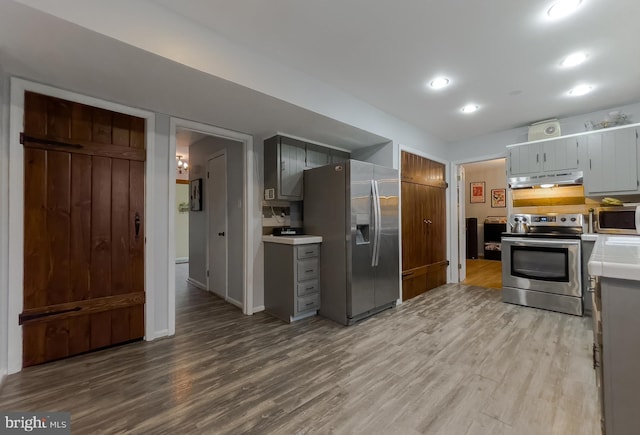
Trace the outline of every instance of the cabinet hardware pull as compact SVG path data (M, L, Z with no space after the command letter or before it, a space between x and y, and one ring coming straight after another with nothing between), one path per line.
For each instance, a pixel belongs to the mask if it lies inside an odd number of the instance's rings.
M304 272L309 273L314 271L312 268L311 270L307 270Z
M139 239L139 235L141 223L141 219L139 213L136 212L134 220L135 232L135 239L137 240Z
M314 304L313 300L312 302L309 302L305 304L305 306L309 306Z

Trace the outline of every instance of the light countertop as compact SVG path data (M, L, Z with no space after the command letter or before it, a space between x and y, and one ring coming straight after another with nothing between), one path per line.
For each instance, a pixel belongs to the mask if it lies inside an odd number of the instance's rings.
M640 236L611 235L600 234L597 238L593 251L588 263L588 270L590 275L631 280L640 281Z
M596 233L586 233L581 235L581 240L586 241L593 241L595 242L598 238L598 234Z
M307 235L289 236L280 236L266 235L261 238L263 242L284 244L291 245L298 245L318 243L322 243L322 237L320 236Z

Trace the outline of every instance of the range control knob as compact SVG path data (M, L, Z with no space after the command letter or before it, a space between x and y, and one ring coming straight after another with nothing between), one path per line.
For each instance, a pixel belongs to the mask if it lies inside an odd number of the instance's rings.
M574 217L572 217L571 220L573 222L575 222L577 219Z
M566 220L565 216L564 218L563 216L560 220L563 222L567 221Z

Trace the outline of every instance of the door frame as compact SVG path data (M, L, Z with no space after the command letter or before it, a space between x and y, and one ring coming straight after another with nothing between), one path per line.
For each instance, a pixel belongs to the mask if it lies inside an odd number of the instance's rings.
M449 184L449 189L451 192L451 183L446 175L451 173L451 167L450 162L440 157L435 156L414 148L400 144L397 155L399 183L400 184L399 199L399 263L400 271L402 271L402 192L401 184L402 164L402 151L410 153L445 165L445 179ZM450 244L451 236L451 228L455 228L449 225L449 220L445 215L446 229L446 259L451 261L447 273L447 281L452 282L451 270L453 269L452 265ZM451 215L451 204L448 192L445 192L445 214ZM398 305L402 303L402 275L400 272L399 280L400 284L399 297L397 303Z
M212 277L207 275L206 285L208 290L214 294L222 297L227 301L242 308L241 302L233 299L229 298L228 291L229 262L228 247L228 195L228 174L226 150L222 149L207 157L207 190L206 194L207 208L206 214L207 216L206 237L207 241L207 257L206 262L208 270L211 270L211 259L210 255L213 242L213 238L210 230L210 226L213 215L211 206L212 196L210 185L209 162L214 159L222 157L224 162L225 172L225 205L225 238L224 236L226 264L225 272L225 284L224 295L220 295L212 291L211 285Z
M164 331L156 331L154 314L156 310L156 293L154 282L157 272L150 254L155 251L155 235L158 230L152 217L157 206L154 200L156 186L159 178L156 173L157 151L155 145L155 113L115 103L11 76L10 85L9 141L9 172L8 177L9 205L8 240L9 252L7 276L8 292L8 319L7 323L8 349L8 374L15 373L22 370L22 326L19 325L18 318L23 309L24 245L24 149L18 138L24 127L24 92L30 91L142 118L146 120L145 135L145 148L147 155L145 162L145 294L145 340L152 340L168 333Z
M449 185L457 187L449 192L450 214L450 227L456 231L450 231L451 235L451 245L450 249L451 255L451 265L463 264L460 262L466 259L466 239L460 235L464 228L465 222L463 219L459 219L457 210L458 202L458 191L464 194L466 186L460 187L460 181L458 178L459 167L466 164L476 163L499 159L508 159L508 153L505 149L505 152L494 154L453 161L451 163L451 170L449 176ZM451 276L451 282L456 283L461 282L457 267L451 267L452 271ZM511 193L507 187L507 195L506 199L507 203L507 217L511 212ZM466 202L466 196L461 200ZM460 254L465 255L462 259ZM463 204L462 210L465 210ZM455 268L455 273L452 272Z
M176 155L176 134L178 129L190 130L210 136L214 136L243 143L243 161L244 183L243 196L244 208L243 273L243 291L242 310L245 315L252 315L256 310L253 305L254 298L253 287L254 280L253 273L255 252L254 227L259 224L254 222L254 211L256 199L254 197L254 176L254 167L258 163L254 163L253 136L246 134L206 124L170 116L169 147L169 157ZM168 230L169 235L168 244L169 256L167 267L169 271L169 306L170 324L175 325L175 215L170 212ZM169 204L175 204L175 197L176 163L174 158L170 158L171 169L169 179Z

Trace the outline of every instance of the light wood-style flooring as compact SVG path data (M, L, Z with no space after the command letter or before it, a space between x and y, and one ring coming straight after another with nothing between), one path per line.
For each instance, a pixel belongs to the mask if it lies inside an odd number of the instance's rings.
M502 261L479 259L466 259L466 277L462 284L484 287L486 288L501 289L502 287Z
M236 434L243 433L266 434L322 433L353 434L600 434L595 375L592 368L590 319L505 304L495 290L463 285L444 285L349 328L318 317L288 325L263 313L244 317L239 310L216 297L185 284L185 265L178 265L177 329L175 338L136 343L29 368L8 378L0 393L0 410L71 411L73 434L122 433L151 434Z

